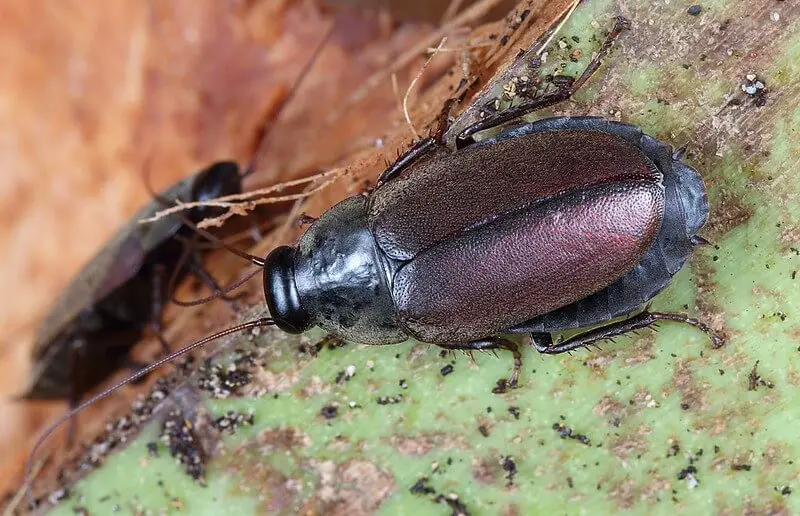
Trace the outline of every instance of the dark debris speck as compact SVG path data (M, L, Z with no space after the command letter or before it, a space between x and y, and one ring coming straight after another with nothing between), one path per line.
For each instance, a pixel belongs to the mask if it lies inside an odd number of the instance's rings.
M236 433L240 426L252 426L254 423L254 415L251 413L243 413L230 410L224 415L215 419L212 423L212 426L220 432L226 431L231 435Z
M203 482L205 474L205 463L206 457L195 431L193 423L186 417L180 409L173 409L167 415L163 423L160 438L162 443L168 447L170 454L182 464L187 474L195 480Z
M421 477L409 490L412 494L422 496L428 496L434 502L438 504L443 504L449 506L451 510L451 516L469 516L470 514L465 504L461 502L458 496L454 493L446 494L438 494L436 490L430 485L428 477Z
M734 471L751 471L752 467L750 464L740 463L742 464L732 464L730 468Z
M505 377L497 380L495 387L492 389L492 393L497 394L502 394L507 392L508 388L508 383Z
M694 476L697 472L696 466L690 465L689 466L685 468L678 472L676 476L678 480L683 480L692 475Z
M335 418L338 414L338 407L335 405L324 405L320 411L320 415L324 418L329 420Z
M585 435L581 434L575 434L571 428L565 425L561 425L560 423L554 423L552 427L559 435L563 439L567 439L567 438L575 440L585 445L590 446L591 442L589 438Z
M677 442L673 442L670 446L667 452L666 457L668 457L677 456L680 451L680 446Z
M435 499L436 502L440 504L444 504L449 506L451 510L451 516L470 516L468 509L464 503L460 501L460 498L456 494L452 493L447 495L439 494Z
M690 15L694 16L698 16L702 11L702 6L697 4L691 6L687 8L686 12Z
M237 393L245 386L251 383L254 369L259 365L256 359L256 352L247 352L237 351L237 356L229 364L213 363L209 360L205 361L198 369L198 375L197 386L201 389L208 392L215 398L226 398Z
M520 419L520 415L521 413L519 407L514 406L510 406L509 408L508 406L508 412L516 419L514 420L518 420Z
M753 367L748 376L748 391L756 391L760 385L771 389L775 387L774 383L765 379L759 375L757 370L759 362L760 361L756 361Z
M398 404L402 402L403 398L403 394L399 394L395 396L380 396L376 398L377 404L382 405L389 405Z
M147 450L150 457L156 458L159 456L158 451L158 444L155 442L147 442L146 445Z
M409 489L412 494L425 495L434 494L437 492L428 484L429 480L428 477L423 477L418 479L416 483Z
M505 477L507 481L506 486L509 487L513 486L514 482L514 478L517 473L517 468L516 464L511 456L504 456L502 459L502 466L504 471L506 471L506 477Z
M757 107L761 107L765 105L767 101L768 90L763 80L755 73L750 73L745 77L745 81L741 85L741 89L747 96L753 100L753 104Z

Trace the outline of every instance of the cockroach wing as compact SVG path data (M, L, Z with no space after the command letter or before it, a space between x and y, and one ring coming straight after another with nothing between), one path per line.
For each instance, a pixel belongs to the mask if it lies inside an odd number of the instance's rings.
M180 229L182 222L178 219L173 217L162 219L151 224L140 224L140 220L153 216L157 211L165 208L164 202L153 200L144 205L84 267L67 288L63 290L40 326L35 339L33 355L36 360L46 354L48 346L69 331L81 313L105 298L138 274L149 252L172 236ZM194 177L193 176L174 185L160 194L159 199L173 201L177 198L187 199Z
M674 154L669 145L643 133L640 127L596 117L555 117L541 120L505 131L481 144L490 144L497 139L516 138L523 135L546 131L592 131L610 134L623 139L643 152L662 174L665 193L664 212L660 232L637 266L613 284L600 291L569 305L539 316L507 330L511 333L556 332L599 324L635 311L640 308L667 286L673 277L683 266L691 253L697 235L707 221L709 211L704 184L701 176Z
M388 257L397 260L409 260L425 249L473 226L528 205L533 202L568 192L614 181L641 179L659 181L661 176L656 167L638 148L621 138L608 134L584 130L544 132L496 141L489 145L479 144L454 152L439 150L424 160L410 166L396 178L377 189L372 195L369 215L371 228L378 245Z
M664 199L664 188L658 181L643 179L612 182L573 190L564 194L545 198L453 235L426 249L400 268L394 277L392 293L402 324L418 339L428 342L460 342L485 337L583 298L611 284L635 266L652 243L660 228Z

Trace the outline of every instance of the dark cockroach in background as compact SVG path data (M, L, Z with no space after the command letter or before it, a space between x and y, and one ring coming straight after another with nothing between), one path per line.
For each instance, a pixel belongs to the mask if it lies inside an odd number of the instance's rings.
M301 333L314 325L353 342L377 345L399 343L411 337L449 350L511 350L515 366L506 384L512 388L518 381L522 359L518 344L499 335L513 333L526 334L538 352L550 354L566 352L666 320L684 322L708 333L715 348L724 342L706 324L682 314L650 312L645 305L669 284L696 246L705 242L698 234L707 220L708 210L704 184L699 174L665 143L643 133L638 127L597 117L557 117L501 128L498 134L478 141L474 138L481 130L498 128L511 118L506 114L488 115L484 120L457 132L453 145L445 144L449 102L434 136L417 143L381 175L374 191L342 200L312 223L296 246L277 247L263 260L252 255L251 261L263 267L264 289L270 316L238 325L189 345L92 398L61 419L60 423L115 389L178 356L221 337L250 328L274 325L289 333ZM577 80L511 110L516 117L567 99L591 76L626 23L620 18L596 58ZM569 339L553 342L552 333L595 327ZM54 425L43 434L32 453L56 429Z
M318 44L287 97L283 99L265 124L255 156L243 171L236 162L219 161L168 188L134 214L130 220L84 268L61 294L39 328L35 339L30 384L22 399L39 400L67 399L73 408L87 392L105 381L115 370L129 363L128 354L148 326L153 327L167 353L170 349L161 335L161 315L163 306L172 294L172 287L191 271L218 293L220 288L202 267L201 249L196 244L197 236L191 226L214 214L218 209L204 207L194 208L185 216L170 216L144 226L139 222L177 201L204 201L241 192L243 179L253 172L272 123L323 48L330 35L330 30Z

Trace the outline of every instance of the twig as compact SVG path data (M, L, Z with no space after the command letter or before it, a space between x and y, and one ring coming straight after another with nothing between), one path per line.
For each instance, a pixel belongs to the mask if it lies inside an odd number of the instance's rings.
M447 40L446 36L441 39L441 40L435 51L430 55L409 85L403 99L403 112L407 123L410 128L415 140L419 140L420 137L411 120L408 108L408 101L411 92L423 73L437 53L439 48L443 47Z
M242 201L247 201L246 206L254 206L298 199L298 195L309 195L319 190L314 190L306 194L297 194L275 197L258 198L260 197L290 187L304 184L331 177L335 180L348 172L348 167L339 167L311 176L289 181L239 194L229 195L206 201L186 202L178 202L175 206L159 211L152 217L138 221L142 224L153 222L172 214L198 207L216 207L232 209L243 205ZM328 182L323 185L327 186Z
M544 42L536 53L537 57L540 57L544 50L552 41L564 26L580 3L582 0L575 0L569 10L556 27L552 32L546 41Z

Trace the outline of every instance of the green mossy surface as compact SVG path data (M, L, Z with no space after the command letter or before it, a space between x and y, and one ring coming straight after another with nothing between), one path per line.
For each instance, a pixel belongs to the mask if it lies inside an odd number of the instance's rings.
M509 374L508 355L442 356L437 348L411 342L389 347L346 346L321 350L314 356L299 349L324 338L318 331L294 338L270 331L225 344L259 351L265 364L253 381L264 392L204 403L212 415L252 411L255 424L222 437L207 467L206 487L191 480L161 444L156 459L145 445L157 440L158 424L153 422L136 440L79 483L53 513L70 515L77 506L92 513L287 514L452 514L461 503L471 514L602 514L624 510L639 514L758 514L800 511L800 439L796 430L800 411L800 276L800 180L800 109L796 104L800 74L800 27L791 24L792 2L705 2L700 16L686 14L687 2L622 2L623 14L634 22L598 75L560 113L612 116L640 125L649 133L675 145L688 144L687 160L699 169L707 182L712 215L704 234L715 244L699 250L666 291L653 300L654 309L691 312L721 330L729 340L723 349L711 349L707 337L691 328L669 323L604 345L601 350L551 357L526 349L520 388L493 395L496 380ZM560 35L580 35L584 61L618 9L617 2L595 1L579 8ZM746 73L757 73L769 90L765 106L758 107L740 91ZM337 406L333 417L322 416L323 407ZM561 49L553 48L548 59L556 63ZM754 32L759 24L765 26L763 38ZM782 24L769 17L779 9ZM725 106L735 96L742 105ZM378 404L381 396L397 403Z

